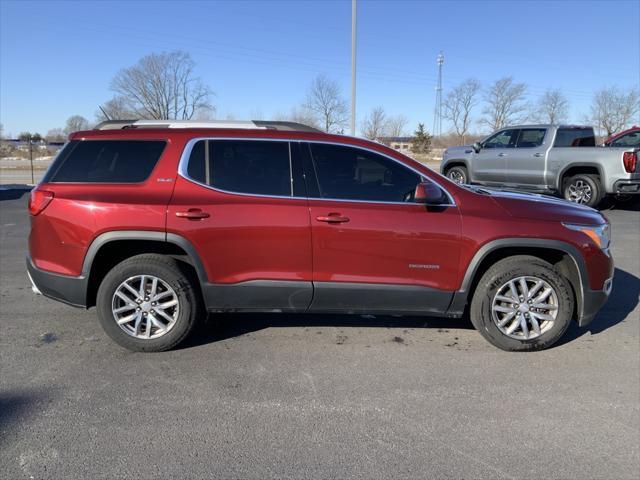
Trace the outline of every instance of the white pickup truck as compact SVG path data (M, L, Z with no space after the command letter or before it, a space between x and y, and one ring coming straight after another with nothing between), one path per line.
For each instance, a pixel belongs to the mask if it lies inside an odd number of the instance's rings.
M494 133L482 141L469 146L453 147L445 150L441 170L444 175L457 182L524 190L541 193L549 193L559 195L570 201L594 207L607 195L640 194L640 173L638 167L638 148L597 147L593 128L580 126L550 125L524 125L505 128Z

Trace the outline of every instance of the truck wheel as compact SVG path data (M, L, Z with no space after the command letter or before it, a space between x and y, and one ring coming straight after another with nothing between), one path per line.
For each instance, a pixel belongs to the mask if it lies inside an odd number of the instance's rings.
M552 265L536 257L523 255L518 255L501 260L488 269L478 283L471 303L470 314L473 325L491 344L505 351L530 351L541 350L554 344L562 337L569 325L573 314L574 302L572 291L568 281L554 269Z
M602 199L602 190L599 176L588 174L578 174L571 177L564 182L563 195L566 200L591 207L597 206Z
M118 344L133 351L157 352L173 348L183 341L194 328L202 314L202 300L196 287L198 279L173 258L154 254L145 254L132 257L120 263L107 273L98 290L96 304L99 321L105 332Z
M446 176L450 179L456 183L461 184L467 184L469 180L468 172L465 166L454 166L446 171Z

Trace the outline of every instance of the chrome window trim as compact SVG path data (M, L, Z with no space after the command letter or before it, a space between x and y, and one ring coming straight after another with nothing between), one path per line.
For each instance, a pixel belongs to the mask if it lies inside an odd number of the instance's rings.
M233 137L206 137L196 137L189 140L185 146L178 165L178 173L181 177L190 182L211 190L222 193L247 197L253 197L283 199L314 201L328 201L373 204L406 205L419 205L426 206L422 203L412 202L396 202L368 200L325 198L289 196L270 195L228 191L202 183L190 177L187 173L188 162L194 145L199 141L207 140L266 141L270 141L306 143L324 144L348 147L359 149L382 156L401 165L419 175L423 181L426 177L418 170L388 155L370 148L339 142L315 140L305 140L290 138ZM428 180L439 186L444 192L449 199L450 203L429 205L431 207L457 207L453 196L438 182L430 178ZM293 175L291 167L290 174Z

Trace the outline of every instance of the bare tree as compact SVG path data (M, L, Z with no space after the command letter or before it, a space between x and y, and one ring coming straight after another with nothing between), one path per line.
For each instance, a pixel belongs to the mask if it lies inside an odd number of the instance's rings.
M542 123L556 124L567 120L569 107L569 103L563 93L558 89L547 89L544 93L538 100L533 117Z
M305 107L316 117L317 121L326 132L333 133L339 132L346 126L348 119L348 108L346 100L342 96L338 83L329 79L323 75L318 75L312 82L308 92Z
M195 63L187 52L175 51L169 53L151 54L144 57L134 66L121 70L114 78L111 83L111 89L124 99L128 108L139 118L162 119L190 119L203 110L214 110L211 100L212 92L194 73Z
M129 107L126 99L121 96L116 96L102 105L96 112L96 121L101 122L107 120L125 120L138 119L139 117Z
M49 130L45 136L46 141L60 142L64 142L66 140L67 136L62 128L56 128Z
M321 128L315 115L304 105L300 107L293 107L289 113L278 112L273 116L274 120L283 121L289 121L299 123L315 128Z
M370 140L374 140L385 135L387 124L387 119L383 107L379 106L372 110L364 119L361 126L362 135Z
M591 121L596 124L599 130L606 132L606 137L621 130L630 123L633 117L640 109L639 95L637 89L631 89L625 92L616 87L609 87L596 92L593 98L591 108Z
M70 133L82 130L87 130L90 128L90 124L88 120L82 116L78 115L73 115L67 119L66 124L64 129L64 133L68 135Z
M504 77L493 83L485 93L484 97L485 105L483 112L485 116L481 121L493 130L498 130L509 124L515 123L523 120L524 113L528 107L525 102L526 84L522 83L514 83L513 77Z
M471 113L473 109L478 103L477 97L481 87L480 83L475 79L471 78L466 80L451 91L447 96L443 105L444 112L443 113L444 118L450 120L456 133L464 145L469 129L471 123Z
M386 130L388 135L392 137L402 137L405 133L405 129L408 123L407 117L401 114L400 114L389 117L386 123Z

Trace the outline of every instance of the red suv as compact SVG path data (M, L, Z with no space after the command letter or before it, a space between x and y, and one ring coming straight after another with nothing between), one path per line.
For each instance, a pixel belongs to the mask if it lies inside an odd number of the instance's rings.
M158 351L172 348L185 339L206 312L324 312L420 315L458 317L468 314L475 327L492 344L507 351L537 350L550 346L562 336L573 318L582 326L590 322L611 293L613 264L609 249L610 223L596 210L552 198L458 185L393 149L362 139L322 133L303 125L281 122L225 122L120 121L103 123L94 130L74 133L30 197L31 228L27 268L36 292L84 309L95 305L102 328L119 344L131 350Z

